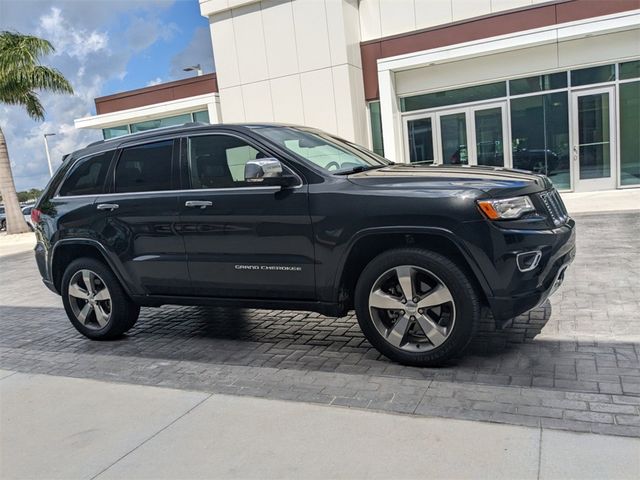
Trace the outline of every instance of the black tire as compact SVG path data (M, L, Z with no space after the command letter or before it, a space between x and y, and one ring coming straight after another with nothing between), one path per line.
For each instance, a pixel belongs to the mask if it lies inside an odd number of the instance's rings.
M358 321L367 340L381 353L392 360L407 365L425 367L439 366L461 353L471 340L475 332L480 319L481 305L476 291L471 281L458 265L438 253L418 248L403 248L384 252L372 260L365 268L361 274L356 285L354 302ZM407 351L390 344L376 327L369 308L369 297L372 289L379 278L391 269L403 265L417 266L434 274L449 290L455 306L455 321L444 342L428 351Z
M134 326L139 316L140 307L132 302L123 289L118 280L109 267L94 258L79 258L70 263L63 275L61 289L63 304L68 317L75 328L85 336L93 340L108 340L118 338ZM107 288L110 295L110 315L107 323L103 327L95 326L91 328L81 323L74 312L69 294L70 283L75 274L82 270L88 270L95 273Z
M0 224L0 230L6 230L6 220L2 220Z

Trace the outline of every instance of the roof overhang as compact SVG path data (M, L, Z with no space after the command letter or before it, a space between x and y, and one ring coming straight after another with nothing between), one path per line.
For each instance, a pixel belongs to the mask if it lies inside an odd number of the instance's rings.
M98 115L74 119L75 128L108 128L147 120L151 120L195 111L208 109L210 105L220 102L218 93L210 93L201 95L164 102Z

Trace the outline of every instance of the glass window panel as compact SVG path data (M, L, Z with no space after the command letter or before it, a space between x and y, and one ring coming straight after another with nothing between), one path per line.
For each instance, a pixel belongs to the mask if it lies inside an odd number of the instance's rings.
M380 106L380 102L370 102L369 105L370 117L372 140L372 146L373 151L379 155L384 156L384 150L382 132L381 115Z
M619 71L620 79L622 80L636 78L640 78L640 60L635 60L637 61L632 61L619 64Z
M246 163L250 160L264 158L263 154L243 140L236 137L224 135L190 137L189 144L189 159L191 183L191 188L229 188L243 186L259 186L265 184L245 182L244 171Z
M86 195L102 194L106 177L114 151L112 150L81 160L71 173L59 190L59 196Z
M498 107L488 109L478 110L474 111L475 121L477 164L491 166L504 166L504 153L502 119L502 108Z
M126 148L123 151L117 165L115 175L115 192L130 192L171 190L171 171L173 144L173 139Z
M585 95L578 97L578 136L579 158L579 175L580 179L611 177L610 157L609 93L600 93L602 94Z
M441 139L442 143L443 163L457 165L464 164L468 164L467 138L466 129L466 117L465 113L454 113L456 114L443 115L440 117Z
M417 162L434 163L434 157L432 119L430 118L413 120L408 122L408 128L410 156L410 162L413 163Z
M620 85L620 143L621 185L636 185L640 184L640 136L638 127L640 124L640 81Z
M506 96L506 82L498 82L496 83L467 87L451 90L407 97L401 99L401 109L403 112L444 106L465 103Z
M567 87L567 72L560 72L558 73L548 74L513 80L509 81L510 95L516 95L539 92L547 90L551 90L565 88Z
M510 103L511 109L512 152L514 168L533 171L548 175L558 189L570 189L569 125L568 120L569 113L567 92L556 93L512 99Z
M600 66L576 70L571 71L571 86L577 86L607 82L615 80L615 65L603 65L605 66Z
M209 114L207 110L203 110L203 111L194 112L193 115L193 121L195 122L210 123L209 116Z
M191 114L185 114L162 118L131 124L131 132L133 133L151 130L159 128L171 126L178 125L191 122Z
M109 139L117 137L124 135L129 134L129 130L128 125L122 125L124 126L119 126L107 128L103 129L103 135L104 139Z

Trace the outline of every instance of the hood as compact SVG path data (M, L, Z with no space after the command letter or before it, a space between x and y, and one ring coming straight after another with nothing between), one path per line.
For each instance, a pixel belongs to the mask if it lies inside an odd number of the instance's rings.
M552 188L552 183L546 176L525 171L498 167L472 166L430 165L406 164L393 164L382 168L352 174L347 177L352 183L364 186L396 189L405 186L411 189L423 187L427 188L450 189L460 190L466 188L482 191L491 196L502 196L531 194Z

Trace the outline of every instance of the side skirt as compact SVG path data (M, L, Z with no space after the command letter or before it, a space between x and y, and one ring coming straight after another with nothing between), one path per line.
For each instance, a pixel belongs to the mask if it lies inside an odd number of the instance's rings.
M209 297L171 296L146 295L142 296L131 296L131 298L137 305L148 307L157 307L168 304L177 305L198 305L249 308L280 310L310 311L333 317L340 317L345 316L348 312L343 305L332 303L312 301L300 301L264 299L227 298Z

